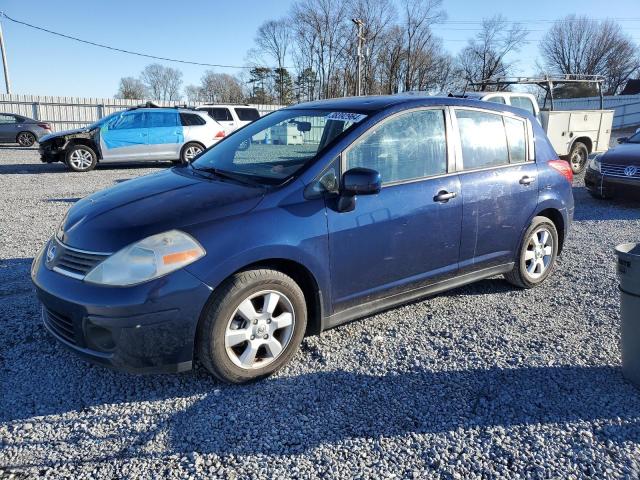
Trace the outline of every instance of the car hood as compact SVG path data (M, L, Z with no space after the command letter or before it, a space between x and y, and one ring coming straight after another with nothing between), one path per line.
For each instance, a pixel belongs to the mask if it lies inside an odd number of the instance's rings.
M600 159L603 163L618 165L633 165L640 166L640 144L630 143L625 144L621 144L605 152Z
M63 225L62 241L67 245L83 250L97 252L114 252L131 243L151 235L174 229L187 229L191 225L197 225L246 212L254 208L264 195L265 190L235 183L192 175L179 167L124 182L84 198L76 203L68 212Z
M59 138L67 136L82 133L87 133L92 129L88 127L82 127L84 128L73 129L62 131L57 132L42 136L40 140L40 143L56 138Z

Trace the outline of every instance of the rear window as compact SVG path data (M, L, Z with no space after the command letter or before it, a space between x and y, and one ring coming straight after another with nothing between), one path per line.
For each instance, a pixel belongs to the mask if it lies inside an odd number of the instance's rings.
M217 121L233 121L233 118L228 108L207 108L206 110L209 115Z
M207 122L199 115L191 113L180 113L181 124L184 126L190 126L203 125Z
M253 121L259 119L260 115L257 109L253 108L235 108L236 113L240 121Z

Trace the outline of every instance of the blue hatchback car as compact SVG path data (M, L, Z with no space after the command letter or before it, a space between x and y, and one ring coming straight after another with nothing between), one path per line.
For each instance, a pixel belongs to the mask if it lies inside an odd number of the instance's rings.
M32 272L46 328L63 344L89 360L134 372L181 371L191 368L196 357L219 379L235 384L266 377L292 359L303 337L396 305L498 274L519 287L532 288L550 276L574 215L570 165L558 158L537 121L522 109L465 99L397 95L340 99L306 103L277 111L240 129L203 153L194 163L122 183L82 199L69 210L58 230L33 261Z

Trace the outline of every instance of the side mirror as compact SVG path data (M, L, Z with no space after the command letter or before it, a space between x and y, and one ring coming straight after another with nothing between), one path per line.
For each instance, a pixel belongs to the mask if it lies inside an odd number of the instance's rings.
M297 130L302 133L308 132L311 131L311 122L302 121L298 121L297 124Z
M619 137L621 138L617 138L617 143L620 144L626 143L628 141L628 137Z
M338 210L342 212L352 211L355 207L355 197L358 195L371 195L379 193L381 189L382 182L380 173L375 170L364 168L354 168L345 172L342 177L342 184L340 190L340 196L338 202Z

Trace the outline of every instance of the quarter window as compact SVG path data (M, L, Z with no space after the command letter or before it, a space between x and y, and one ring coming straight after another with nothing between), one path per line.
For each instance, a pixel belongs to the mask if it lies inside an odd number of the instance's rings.
M180 113L181 122L182 126L191 126L204 125L206 122L204 118L197 114L189 113Z
M346 155L346 168L363 167L377 170L381 175L384 184L447 173L446 141L444 112L440 110L422 110L402 114L376 126L350 149Z
M209 115L217 121L233 121L233 118L228 108L208 108L207 111Z
M521 163L526 161L526 135L525 122L518 119L508 117L504 117L504 122L506 129L511 163Z
M469 110L456 110L456 115L460 136L464 168L465 170L496 166L509 163L509 158L507 142L504 125L501 115Z
M253 108L235 108L236 113L240 121L253 121L259 119L260 115L257 109Z

